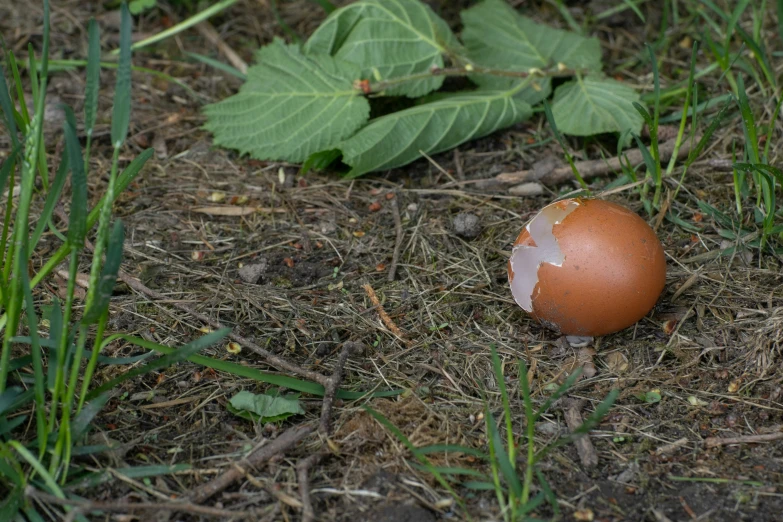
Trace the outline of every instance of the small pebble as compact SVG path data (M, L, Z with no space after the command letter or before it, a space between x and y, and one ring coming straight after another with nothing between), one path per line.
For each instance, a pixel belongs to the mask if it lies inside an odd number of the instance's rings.
M469 239L477 237L481 231L481 226L479 218L475 214L464 212L456 215L453 219L453 225L455 233L459 236Z
M527 182L512 187L507 190L510 195L523 197L526 196L535 196L540 195L544 193L544 188L540 183L534 182Z
M265 258L260 258L255 263L246 265L240 268L238 272L239 277L246 283L255 284L259 282L266 271L268 263Z

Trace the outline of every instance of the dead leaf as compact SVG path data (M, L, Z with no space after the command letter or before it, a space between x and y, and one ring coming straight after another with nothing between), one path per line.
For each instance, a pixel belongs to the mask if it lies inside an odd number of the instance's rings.
M619 351L615 351L608 354L604 357L605 362L610 371L614 373L622 373L626 372L629 366L628 360L625 354Z
M581 522L592 522L594 519L594 514L592 510L588 508L584 508L576 511L573 514L574 519Z

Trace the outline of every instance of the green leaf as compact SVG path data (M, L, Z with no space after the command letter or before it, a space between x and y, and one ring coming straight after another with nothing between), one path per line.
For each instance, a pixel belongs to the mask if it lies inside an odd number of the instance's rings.
M646 392L641 392L636 395L638 399L649 404L653 404L661 401L661 395L660 390L654 389Z
M285 45L279 38L256 53L258 62L248 70L248 80L236 95L205 108L208 119L205 127L215 135L215 144L235 149L259 159L283 160L301 162L314 153L334 147L341 140L349 136L369 118L369 104L352 85L352 81L360 77L358 66L326 56L304 56L296 45Z
M457 94L374 119L369 124L339 146L343 152L343 161L353 167L347 177L355 177L371 171L386 169L404 165L422 156L422 152L432 154L453 148L469 140L487 135L497 130L525 120L531 113L531 107L523 101L513 98L502 92L481 90Z
M521 15L504 0L488 0L460 13L464 27L462 34L468 57L475 65L508 71L527 72L533 69L549 69L561 63L570 69L602 70L600 42L595 38L586 38L574 33L548 27L536 21ZM547 97L551 91L551 78L536 79L537 88L530 87L522 91L519 96L532 105ZM508 89L522 80L486 75L475 75L470 78L481 86L497 89Z
M325 169L335 161L342 155L340 149L328 149L330 150L321 151L311 155L303 162L300 173L305 174L312 169L321 170Z
M354 63L361 67L361 79L387 80L408 75L427 73L431 67L444 67L443 55L453 53L458 50L459 44L446 22L437 16L429 6L417 0L362 0L334 11L304 45L304 51L308 54L327 54L339 59ZM429 76L386 89L386 94L419 97L441 87L444 77Z
M272 422L281 421L293 415L301 414L305 413L300 404L297 393L286 396L275 396L267 394L256 394L246 391L240 391L229 400L230 407L230 411L243 418L257 422Z
M553 115L561 132L577 136L588 136L601 133L630 131L635 134L640 134L644 121L632 104L639 99L639 95L631 88L609 78L583 77L578 76L576 80L563 84L556 89L552 106Z
M156 6L157 4L157 0L132 0L129 4L129 9L130 13L136 15L141 13Z

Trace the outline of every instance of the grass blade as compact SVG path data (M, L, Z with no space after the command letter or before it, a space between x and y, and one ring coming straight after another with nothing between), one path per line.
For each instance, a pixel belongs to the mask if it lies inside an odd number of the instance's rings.
M487 459L488 455L484 452L477 449L459 445L439 444L420 447L416 450L419 454L440 453L462 453L466 455L474 456L483 459Z
M83 325L93 324L101 317L108 308L122 260L123 249L123 245L125 237L124 228L122 221L118 219L114 224L109 240L106 252L106 258L94 297L95 296L82 320Z
M8 130L12 145L14 148L18 147L19 143L15 118L15 109L13 104L5 77L4 70L0 68L0 109L2 109L4 123Z
M86 396L86 400L91 400L97 397L104 392L131 378L148 373L156 369L166 367L185 360L199 351L219 341L229 334L230 329L224 328L206 334L199 338L186 344L170 353L150 362L144 366L132 369L112 380L93 390Z
M39 342L37 313L35 313L34 302L29 281L29 275L25 272L21 272L21 282L25 300L25 308L31 342L31 349L34 383L35 410L37 442L40 449L39 458L43 458L46 443L48 436L45 413L46 409L45 397L46 385L41 352L42 348Z
M189 52L185 52L186 56L219 70L245 81L248 77L239 70L232 66L215 59L200 54Z
M84 120L85 131L89 140L92 136L96 119L98 100L100 76L100 29L98 23L91 17L88 27L88 55L86 71L86 79L84 109Z
M50 221L55 207L59 200L67 177L69 162L69 151L63 151L59 167L56 172L54 180L49 188L45 202L34 231L29 240L29 244L33 249L37 244ZM65 239L63 235L52 226L50 226L50 230L61 239Z
M757 131L755 121L744 86L743 75L738 75L738 103L742 117L744 134L746 145L746 151L751 163L760 163L760 158Z
M111 396L111 393L103 393L86 404L75 417L71 426L73 441L79 441L87 432L90 427L91 423L94 418L102 409Z
M498 431L495 419L487 405L485 405L485 415L487 419L488 436L492 439L494 446L496 456L496 460L501 472L514 495L515 500L521 498L523 489L522 484L517 474L515 465L509 460L509 456L503 444Z
M112 118L111 139L114 147L118 148L126 140L129 125L131 105L131 16L126 3L121 5L120 53L116 81Z
M366 405L362 407L383 426L388 430L406 447L426 470L433 475L436 479L452 496L464 509L464 504L461 498L453 489L448 482L438 470L424 455L418 454L415 447L405 435L395 425L379 412Z
M84 161L76 130L76 124L75 117L71 108L66 106L66 119L64 127L67 154L71 172L71 201L68 234L68 241L74 248L79 249L83 247L87 224L87 184Z

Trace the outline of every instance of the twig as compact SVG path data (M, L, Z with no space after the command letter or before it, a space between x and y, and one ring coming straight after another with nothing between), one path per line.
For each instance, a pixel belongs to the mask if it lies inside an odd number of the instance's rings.
M299 461L296 466L301 500L303 505L302 516L302 522L315 522L315 515L310 494L309 479L309 469L313 466L322 458L322 454L317 453Z
M779 431L774 433L761 434L727 438L711 437L706 438L704 442L706 447L709 448L726 445L739 444L753 443L768 442L783 439L783 431Z
M390 202L394 220L396 237L392 260L388 275L388 281L391 282L395 279L403 238L403 233L399 205L396 196Z
M514 185L532 181L537 181L546 185L556 185L573 179L573 172L570 166L563 166L545 172L535 169L499 174L491 180L486 180L503 186ZM607 159L600 159L575 162L575 166L584 179L607 175L613 172L621 170L622 167L619 156ZM670 158L674 150L676 140L670 140L660 145L659 150L661 161L665 161ZM632 149L623 154L633 166L643 161L641 149ZM689 153L692 145L698 143L700 136L696 136L693 140L687 140L682 143L678 153L678 158L683 158Z
M396 336L407 344L409 344L409 340L406 340L402 332L389 316L380 302L373 288L368 283L362 286L373 304L373 305L377 310L380 317L385 326Z
M94 511L129 513L141 511L164 511L181 512L204 516L217 517L221 519L246 518L256 518L258 514L233 511L205 506L196 505L189 502L141 502L137 503L119 502L114 503L106 502L98 502L74 498L63 499L38 490L32 486L28 486L25 490L25 496L50 504L73 507L65 518L63 522L71 522L79 516Z
M189 497L194 503L201 503L230 486L235 481L244 476L246 469L257 467L274 457L285 452L314 431L314 425L309 424L291 427L275 439L259 448L246 457L235 463L224 473L196 489Z
M231 64L234 67L243 74L247 74L248 65L220 36L214 28L209 22L205 21L195 26L198 31L211 43L220 51Z
M325 390L322 406L319 429L320 433L327 437L331 432L331 414L336 393L342 381L345 365L349 357L362 351L365 347L360 343L350 341L343 344L343 348L336 362L332 376L328 380Z
M572 433L583 424L583 420L580 412L586 401L583 400L568 399L563 402L562 406L567 426ZM598 463L598 455L589 437L589 433L584 435L574 441L576 448L583 466L586 468L595 467Z

